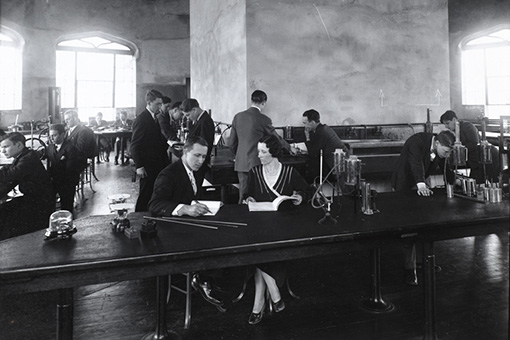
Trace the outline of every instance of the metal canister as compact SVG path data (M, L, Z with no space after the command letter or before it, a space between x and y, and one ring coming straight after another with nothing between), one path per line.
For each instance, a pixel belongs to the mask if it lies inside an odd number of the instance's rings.
M467 196L475 196L477 192L476 189L476 180L471 178L466 181L468 181L467 185L468 189Z

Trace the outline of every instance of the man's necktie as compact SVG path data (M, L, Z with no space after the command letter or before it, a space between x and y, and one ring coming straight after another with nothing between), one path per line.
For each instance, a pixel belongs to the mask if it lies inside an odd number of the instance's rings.
M190 175L190 179L193 190L195 195L196 195L197 191L197 186L193 175Z

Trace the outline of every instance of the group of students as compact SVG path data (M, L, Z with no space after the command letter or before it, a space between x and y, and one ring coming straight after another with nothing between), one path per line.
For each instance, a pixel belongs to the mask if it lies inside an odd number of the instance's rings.
M332 128L321 122L319 112L312 109L304 112L302 122L305 128L305 143L308 151L307 170L303 176L294 169L281 163L278 158L284 151L295 155L296 149L279 136L272 125L271 119L262 113L267 101L267 94L257 89L251 95L251 107L235 115L232 122L230 136L227 143L235 155L235 167L239 181L239 204L254 201L272 201L279 195L295 196L297 205L305 202L312 183L322 167L326 174L334 167L333 151L340 148L349 154L349 147L342 142ZM184 153L182 159L164 168L155 178L147 209L156 216L201 216L208 211L205 205L195 203L202 195L201 185L208 168L208 162L212 148L212 136L208 142L205 129L193 129L193 125L198 122L197 118L207 115L206 111L201 109L195 99L187 99L183 103L194 102L193 109L183 104L179 107L186 117L193 117L189 136L184 146ZM447 111L440 119L447 128L436 135L426 132L417 133L406 141L392 177L392 187L394 191L415 190L418 195L428 196L433 194L428 178L438 167L446 172L446 181L452 183L454 175L451 165L446 161L454 145L455 136L451 130L451 122L458 119L453 111ZM248 322L255 325L262 320L266 307L272 303L274 311L281 312L285 307L278 288L285 280L285 266L281 263L268 263L254 266L252 271L255 281L255 299ZM208 302L212 303L221 311L225 311L225 304L215 291L212 281L217 273L207 271L193 274L192 284ZM478 132L473 133L471 123L461 122L461 131L469 129L469 133L461 133L461 142L468 147L471 160L468 164L472 177L480 177L476 146L479 142ZM414 274L411 279L406 275L406 282L417 285L415 249L412 254L406 254L406 268ZM323 165L319 164L321 151L323 155ZM214 131L211 123L209 132L213 135ZM495 172L488 172L492 180Z
M200 216L208 212L207 206L196 202L205 194L202 184L208 172L215 132L214 123L207 111L202 109L196 99L190 98L172 105L171 100L154 89L146 93L146 108L133 121L130 151L140 182L140 186L135 211L148 211L155 216ZM45 155L48 160L48 171L44 167L37 153L25 147L25 137L18 132L4 135L0 143L1 152L15 160L11 164L0 169L0 197L3 197L17 185L23 194L22 198L0 204L0 239L40 229L47 224L48 217L55 207L55 191L59 194L62 208L72 212L75 188L81 171L87 164L87 158L93 158L97 151L93 131L79 122L77 111L69 111L64 114L68 130L61 123L50 126L50 144ZM310 187L320 168L326 172L335 167L333 153L335 149L349 150L332 128L320 122L320 113L313 109L305 111L302 117L308 154L307 173L302 174L277 160L283 151L296 155L296 148L290 145L275 131L270 118L262 113L267 101L267 94L257 89L251 95L251 107L234 115L228 144L235 156L235 167L239 181L239 204L255 201L272 201L280 195L294 196L296 205L306 202ZM454 145L455 136L450 130L453 122L458 119L453 111L448 111L440 118L447 128L436 135L425 132L416 133L406 141L392 177L392 189L397 190L416 190L418 195L427 196L433 194L427 179L438 166L445 170L449 182L453 173L446 160ZM271 303L276 313L286 309L279 290L285 279L285 265L281 263L267 263L253 266L252 271L255 283L255 298L248 322L255 325L262 320L266 308ZM227 306L215 291L212 279L217 274L210 271L193 273L192 285L209 302L223 312ZM461 142L469 148L471 175L478 176L475 145L479 142L477 134L465 123L461 123ZM184 119L188 120L188 135L184 143L182 156L173 162L169 151L174 143L182 139L177 135ZM415 277L407 283L416 284L416 260L410 252L406 266Z

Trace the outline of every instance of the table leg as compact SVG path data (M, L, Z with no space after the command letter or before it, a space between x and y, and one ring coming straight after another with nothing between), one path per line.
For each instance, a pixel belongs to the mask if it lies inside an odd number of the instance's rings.
M371 296L366 299L361 301L361 307L370 312L377 313L383 313L392 311L394 308L393 304L386 302L382 297L381 291L380 266L380 248L372 248L371 251Z
M122 165L125 164L125 160L124 162L125 156L125 139L124 137L120 137L121 156L121 163Z
M141 339L144 340L161 340L180 339L180 337L177 333L167 330L166 318L167 300L167 294L169 286L169 282L168 275L157 276L157 321L156 328L155 332L148 334Z
M435 289L435 256L433 252L433 243L431 242L424 243L423 264L424 289L425 309L425 332L423 340L437 340L436 329L436 312Z
M58 290L57 313L57 331L56 340L73 340L73 327L74 307L73 288L67 288Z

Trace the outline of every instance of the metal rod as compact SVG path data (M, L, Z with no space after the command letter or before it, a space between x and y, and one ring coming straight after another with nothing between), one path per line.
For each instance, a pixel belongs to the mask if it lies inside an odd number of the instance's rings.
M237 222L218 221L214 220L213 220L193 219L193 221L203 222L207 223L216 224L221 224L226 226L229 225L236 227L239 226L247 226L247 223ZM162 218L172 220L189 221L189 219L176 217L163 216Z
M167 219L159 218L144 216L144 218L151 220L167 222L173 222L175 223L188 225L195 226L203 228L212 229L218 229L218 227L205 225L196 223L187 222L175 220L171 220Z

